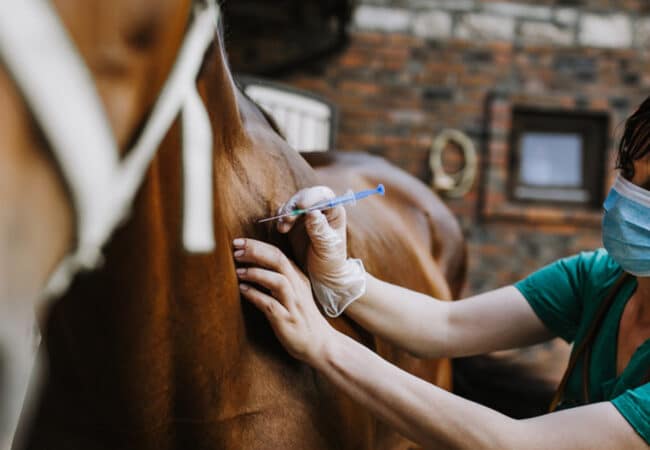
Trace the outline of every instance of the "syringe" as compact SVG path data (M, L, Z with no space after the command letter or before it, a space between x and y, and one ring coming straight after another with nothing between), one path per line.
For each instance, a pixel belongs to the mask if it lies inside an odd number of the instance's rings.
M258 223L261 223L280 219L284 217L291 217L305 214L311 211L319 210L322 211L333 208L337 206L355 202L374 194L384 195L385 191L383 184L379 184L376 189L365 190L357 192L349 191L342 195L329 200L325 201L304 209L295 209L287 213L259 220Z

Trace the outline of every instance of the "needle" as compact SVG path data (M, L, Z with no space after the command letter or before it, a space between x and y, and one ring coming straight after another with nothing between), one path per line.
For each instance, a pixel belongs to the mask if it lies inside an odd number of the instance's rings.
M259 220L258 223L262 223L280 219L286 217L290 217L304 214L316 210L322 211L333 208L337 206L355 202L375 194L384 195L385 191L383 184L379 184L376 189L365 190L357 192L349 191L342 195L304 209L295 209L287 213Z

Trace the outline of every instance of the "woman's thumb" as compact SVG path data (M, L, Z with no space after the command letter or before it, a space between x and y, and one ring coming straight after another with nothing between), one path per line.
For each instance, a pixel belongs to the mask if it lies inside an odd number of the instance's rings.
M336 248L342 241L341 236L330 226L326 217L321 211L316 210L308 213L306 218L305 225L307 233L312 241L312 245L320 252L327 251Z

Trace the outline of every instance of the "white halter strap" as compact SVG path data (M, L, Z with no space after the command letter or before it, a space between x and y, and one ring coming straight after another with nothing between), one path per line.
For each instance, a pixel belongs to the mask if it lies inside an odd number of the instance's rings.
M213 0L196 0L193 20L169 77L139 138L124 160L120 162L118 149L91 75L55 12L48 2L43 0L0 0L0 58L10 73L47 138L72 194L77 218L77 246L73 253L64 258L48 283L46 296L59 294L66 289L73 274L83 268L93 268L101 262L101 249L119 223L125 219L159 145L178 114L182 110L185 179L183 243L188 251L211 252L215 247L212 217L212 137L209 119L196 88L196 79L207 49L214 39L219 11Z

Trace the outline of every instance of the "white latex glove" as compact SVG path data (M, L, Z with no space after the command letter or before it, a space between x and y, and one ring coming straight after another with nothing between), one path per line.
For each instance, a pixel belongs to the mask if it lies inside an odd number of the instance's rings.
M365 293L366 285L365 271L361 259L347 259L346 232L346 212L342 205L322 212L314 211L307 214L305 220L305 227L311 242L308 249L307 264L310 280L316 297L328 316L337 317L343 313L346 307ZM335 197L334 191L324 185L300 190L279 210L279 214L285 214L297 208L304 209ZM299 217L287 217L278 222L278 230L283 233L287 233Z

